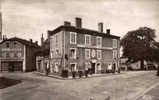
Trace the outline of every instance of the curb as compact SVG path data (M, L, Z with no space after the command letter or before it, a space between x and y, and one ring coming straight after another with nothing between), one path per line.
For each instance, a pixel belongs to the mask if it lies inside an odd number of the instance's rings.
M118 73L114 74L110 73L112 74L108 73L104 74L94 75L86 77L84 77L78 78L80 77L72 78L73 77L64 78L57 75L50 75L46 76L44 73L38 72L33 72L33 74L39 74L43 76L54 78L62 80L71 80L84 79L92 78L99 77L104 77L113 76L125 74L127 73Z

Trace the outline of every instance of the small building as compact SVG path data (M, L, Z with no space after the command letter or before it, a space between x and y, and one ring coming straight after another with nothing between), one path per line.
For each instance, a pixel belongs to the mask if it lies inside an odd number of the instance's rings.
M128 58L122 57L120 58L121 62L121 69L123 70L127 70L125 71L130 70L141 70L141 61L133 62L134 63L127 62L128 60ZM154 62L150 61L144 61L144 70L148 70L157 69L158 64Z
M86 67L90 67L92 74L102 73L106 72L106 71L108 64L111 64L115 66L116 70L118 70L119 66L119 59L120 61L119 55L120 41L120 37L113 35L110 33L110 29L106 29L106 32L103 31L103 23L99 23L98 26L98 31L84 28L82 26L82 19L80 18L76 18L75 22L76 26L72 26L70 22L64 22L64 25L62 25L51 31L48 31L50 42L50 72L53 73L57 73L61 74L63 70L67 70L70 74L73 71L84 71Z
M24 72L36 70L36 62L35 53L39 48L38 43L36 42L33 43L32 39L29 41L19 38L15 37L14 37L12 38L3 40L0 44L0 71L22 71Z
M50 60L49 60L50 46L49 39L46 39L44 42L43 33L41 39L41 44L40 48L36 53L36 68L38 72L46 73L44 72L46 72L46 68L50 66L49 65Z

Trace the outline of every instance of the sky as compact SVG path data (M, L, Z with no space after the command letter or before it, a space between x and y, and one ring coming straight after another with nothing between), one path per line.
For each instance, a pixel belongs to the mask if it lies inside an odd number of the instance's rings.
M2 14L3 24L3 34L7 35L9 37L18 37L26 39L30 39L31 38L35 41L40 41L41 35L43 32L46 39L47 35L47 30L53 30L57 27L61 25L63 25L64 21L70 21L72 25L75 25L75 17L81 17L82 19L83 26L82 27L90 29L97 30L99 26L97 26L99 22L103 22L104 24L104 32L108 28L112 29L111 30L111 34L119 36L122 38L127 32L133 30L146 26L155 29L157 37L156 40L159 41L159 0L0 0L0 9Z

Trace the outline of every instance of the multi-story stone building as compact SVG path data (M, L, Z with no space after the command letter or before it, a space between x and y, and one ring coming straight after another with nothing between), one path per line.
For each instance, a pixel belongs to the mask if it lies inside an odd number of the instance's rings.
M34 54L37 50L39 47L37 43L38 42L34 43L33 44L32 40L29 41L22 39L14 37L14 38L7 39L3 40L0 44L0 71L24 71L24 72L28 71L32 71L36 69L36 59Z
M51 73L61 73L63 69L64 70L68 70L69 72L74 71L84 71L86 67L90 67L93 73L101 73L106 71L108 64L111 64L115 66L117 71L119 64L119 51L120 45L119 47L120 37L110 34L110 29L107 29L106 32L103 32L103 23L99 23L98 26L98 31L93 30L84 28L82 26L82 22L81 18L76 18L76 26L72 26L70 22L64 22L64 25L58 27L52 31L48 31L48 32L50 36L50 67Z

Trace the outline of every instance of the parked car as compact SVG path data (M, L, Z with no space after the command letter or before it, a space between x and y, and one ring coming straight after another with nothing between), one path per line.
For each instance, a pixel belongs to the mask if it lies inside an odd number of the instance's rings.
M147 64L147 69L150 70L156 70L157 69L155 65L153 64Z
M134 70L131 65L127 65L127 67L129 71L133 71Z

